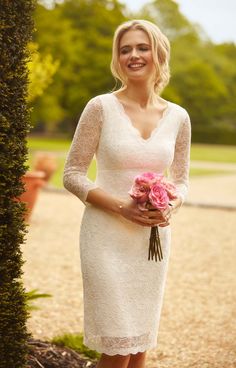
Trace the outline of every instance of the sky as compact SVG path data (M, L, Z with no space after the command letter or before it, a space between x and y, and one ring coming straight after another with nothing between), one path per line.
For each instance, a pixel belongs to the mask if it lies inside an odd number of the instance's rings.
M213 41L217 43L226 42L236 42L236 0L176 0L180 7L181 12L191 21L194 22L199 23L208 35ZM136 11L140 9L143 5L150 1L144 0L121 0L121 2L125 3L130 9Z

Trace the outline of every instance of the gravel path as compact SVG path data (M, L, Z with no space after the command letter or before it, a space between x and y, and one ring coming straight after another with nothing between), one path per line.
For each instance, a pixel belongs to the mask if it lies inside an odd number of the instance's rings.
M206 368L236 368L236 305L236 280L235 269L236 249L235 245L236 233L236 211L232 211L184 206L172 219L172 249L161 321L159 335L159 344L156 349L148 352L147 368L183 368L187 367ZM42 191L33 214L26 243L23 247L25 262L24 267L24 279L27 291L38 287L40 292L52 293L54 298L37 300L37 304L41 309L33 312L28 326L35 338L48 339L60 334L81 332L83 328L83 305L78 236L83 207L79 200L67 193ZM231 202L231 192L236 186L236 176L229 176L216 179L206 178L200 183L196 178L191 184L191 201L204 201L203 195L208 192L208 200L216 198L216 182L220 183L221 198L217 197L220 204Z

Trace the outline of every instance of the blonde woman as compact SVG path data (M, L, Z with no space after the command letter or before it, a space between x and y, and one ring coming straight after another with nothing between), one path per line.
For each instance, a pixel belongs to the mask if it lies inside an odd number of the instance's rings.
M102 353L97 368L145 368L146 350L156 348L157 337L170 252L171 233L170 222L172 212L177 212L186 198L188 186L191 126L189 116L185 109L160 97L160 93L169 81L169 64L170 48L168 40L154 23L143 20L132 20L119 26L114 35L111 69L113 76L121 82L121 88L111 93L106 93L92 98L86 106L79 120L67 158L64 171L64 186L85 204L80 233L80 252L84 297L84 344ZM135 176L147 171L161 173L167 169L177 188L178 196L165 211L149 209L145 211L141 210L128 194ZM155 225L159 226L163 257L160 263L148 259L148 249L150 228ZM87 170L95 153L97 162L97 175L95 183L87 179Z

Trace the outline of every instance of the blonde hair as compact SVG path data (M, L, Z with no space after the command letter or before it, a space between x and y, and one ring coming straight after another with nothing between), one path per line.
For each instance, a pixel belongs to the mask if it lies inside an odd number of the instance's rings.
M123 88L126 84L126 78L122 71L120 67L119 60L119 49L120 41L122 37L127 31L132 30L141 30L145 32L148 36L151 43L152 54L156 70L156 74L154 86L154 89L157 94L161 94L160 93L168 83L170 78L169 62L170 56L170 44L168 39L160 30L155 24L149 21L145 20L137 20L135 19L121 24L116 30L114 36L113 41L113 45L111 65L110 65L112 74L116 80L120 81Z

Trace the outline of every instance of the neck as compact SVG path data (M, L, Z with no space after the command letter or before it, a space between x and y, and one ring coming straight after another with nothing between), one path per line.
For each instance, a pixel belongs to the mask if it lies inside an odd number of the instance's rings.
M138 83L136 80L134 84L132 81L128 81L130 82L122 89L123 94L129 99L134 101L142 107L146 107L155 103L157 99L157 96L154 90L154 86L147 83Z

